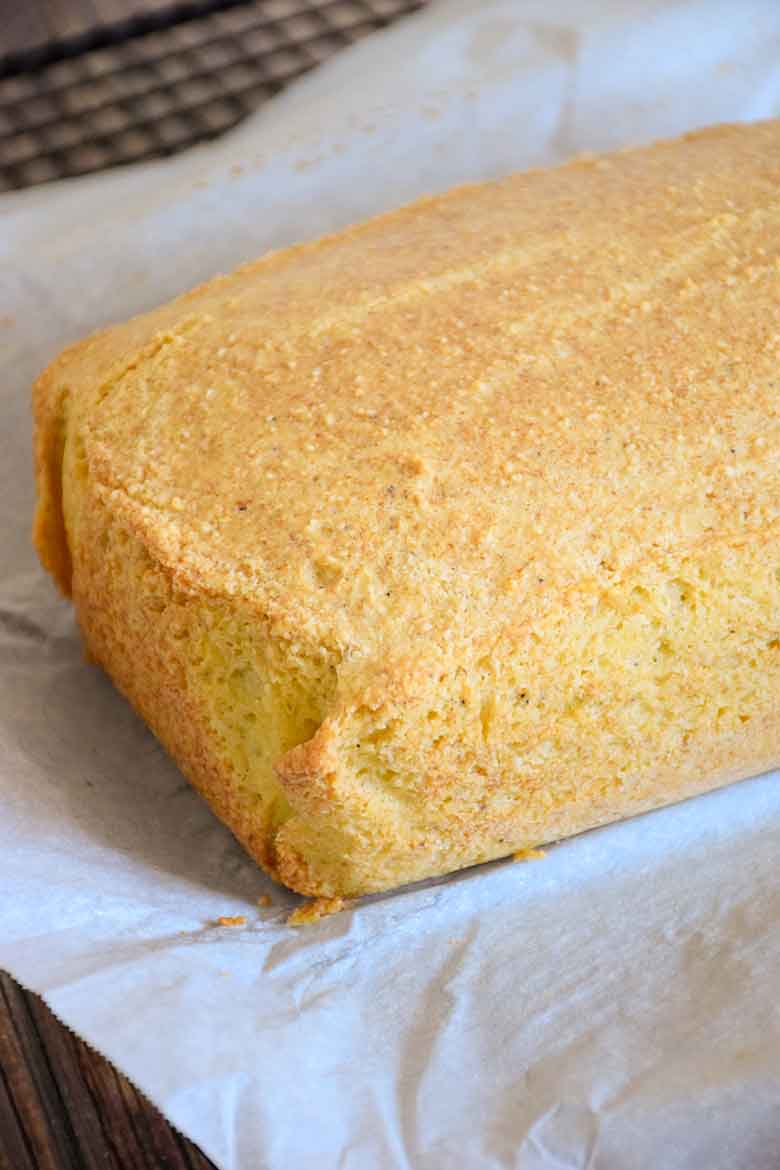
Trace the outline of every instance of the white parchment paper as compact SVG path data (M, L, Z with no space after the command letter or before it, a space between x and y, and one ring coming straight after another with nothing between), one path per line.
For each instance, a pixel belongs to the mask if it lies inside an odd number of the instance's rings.
M780 1164L780 900L776 880L780 825L780 784L775 774L558 845L539 863L493 865L367 903L302 931L284 923L294 899L261 875L195 795L103 675L83 662L72 616L36 565L28 537L32 504L28 395L31 379L64 343L103 323L156 304L195 282L267 249L313 235L430 190L725 119L755 118L780 113L780 6L773 0L495 0L483 3L442 0L421 16L361 44L310 76L223 142L174 161L0 198L0 963L45 997L55 1012L122 1069L225 1170L479 1170L775 1168ZM246 928L216 927L219 915L246 915Z

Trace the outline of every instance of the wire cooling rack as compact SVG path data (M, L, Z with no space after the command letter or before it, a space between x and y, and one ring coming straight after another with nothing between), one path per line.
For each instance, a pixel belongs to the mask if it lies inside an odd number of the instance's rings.
M153 10L119 23L92 27L77 36L0 57L0 191L17 189L149 158L165 156L221 134L293 80L346 45L408 13L425 6L424 0L212 0Z

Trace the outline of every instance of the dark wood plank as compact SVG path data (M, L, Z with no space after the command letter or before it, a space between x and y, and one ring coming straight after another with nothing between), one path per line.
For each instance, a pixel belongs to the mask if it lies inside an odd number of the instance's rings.
M58 1090L47 1065L21 989L9 979L0 978L0 1063L15 1111L21 1125L35 1165L42 1170L78 1170L72 1135ZM0 1142L4 1141L4 1135L0 1134Z
M77 1040L59 1024L39 999L30 998L27 1002L34 1029L40 1040L44 1058L59 1089L65 1113L71 1125L83 1170L106 1170L109 1165L114 1170L115 1159L108 1160L105 1155L106 1139L94 1099L83 1079L78 1061Z
M175 1131L146 1099L108 1063L57 1021L39 998L22 990L10 977L0 972L0 1170L214 1170L213 1165L199 1150Z
M0 1133L2 1140L0 1147L0 1170L35 1170L31 1152L25 1139L21 1124L17 1116L3 1069L0 1063Z

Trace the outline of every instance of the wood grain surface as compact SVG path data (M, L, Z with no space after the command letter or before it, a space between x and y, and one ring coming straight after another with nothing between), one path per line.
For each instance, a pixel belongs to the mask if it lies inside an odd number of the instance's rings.
M0 972L0 1170L214 1170L213 1164L194 1146L178 1134L161 1116L114 1068L61 1025L37 996L25 992L9 976Z

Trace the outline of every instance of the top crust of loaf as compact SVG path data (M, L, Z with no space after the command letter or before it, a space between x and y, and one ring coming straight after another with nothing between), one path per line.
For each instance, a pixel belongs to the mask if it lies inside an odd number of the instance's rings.
M113 506L131 515L152 551L194 588L248 599L290 632L365 651L438 638L464 624L487 638L586 582L604 581L646 550L731 525L741 496L739 476L728 478L730 446L768 442L776 422L776 321L760 312L768 295L774 310L777 272L772 248L780 177L780 122L706 130L684 140L460 189L361 224L338 235L268 256L67 351L38 383L39 468L48 479L63 394L76 398L90 472L114 492ZM765 376L752 401L761 426L735 437L721 424L731 402ZM67 585L67 557L43 534L40 551ZM711 291L708 319L691 334L687 310ZM747 284L757 307L747 340L741 310ZM719 478L717 494L703 500L699 472ZM735 370L732 354L750 346L751 364ZM41 507L57 513L56 492Z

